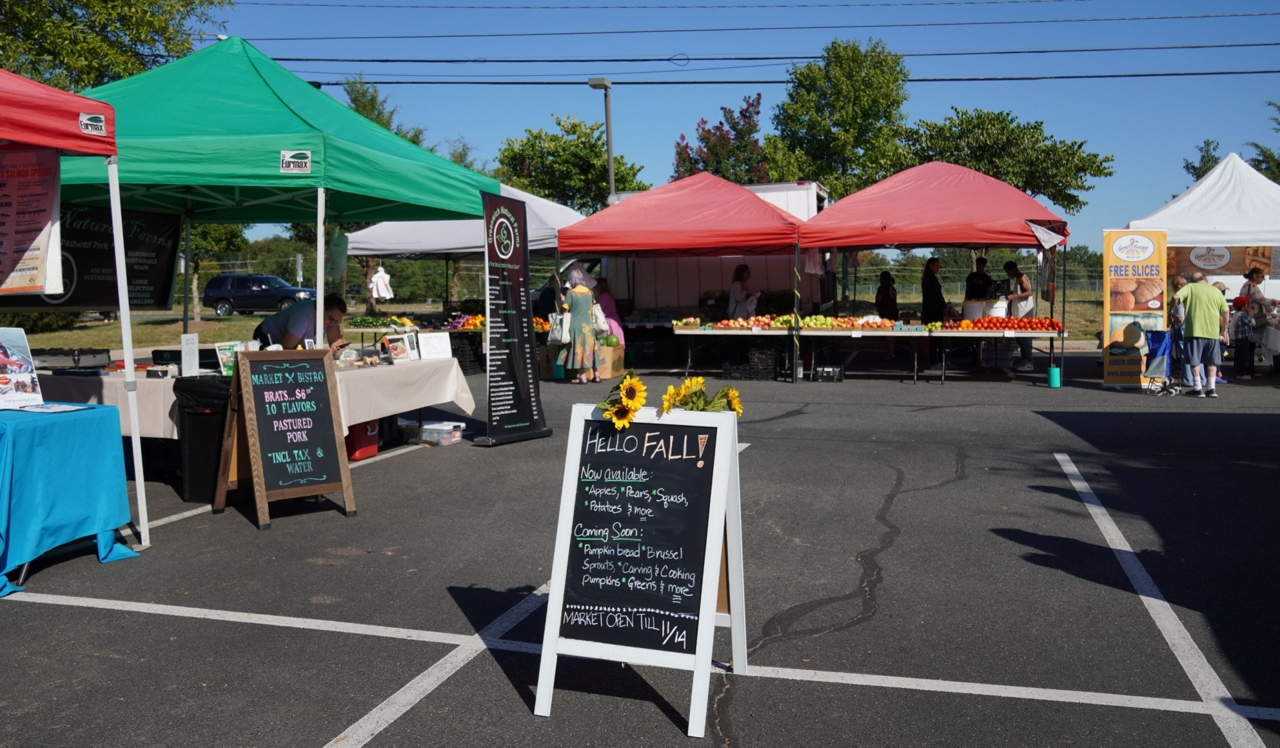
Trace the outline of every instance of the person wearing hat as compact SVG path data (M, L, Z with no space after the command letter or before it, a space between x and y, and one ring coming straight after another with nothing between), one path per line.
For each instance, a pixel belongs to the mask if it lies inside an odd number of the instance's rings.
M1188 363L1192 368L1194 380L1188 395L1198 397L1217 397L1216 386L1217 371L1221 364L1222 346L1229 344L1228 327L1229 308L1222 293L1209 285L1203 272L1196 272L1188 285L1177 292L1176 296L1186 307L1186 316L1184 327ZM1205 369L1203 383L1196 364L1203 364Z

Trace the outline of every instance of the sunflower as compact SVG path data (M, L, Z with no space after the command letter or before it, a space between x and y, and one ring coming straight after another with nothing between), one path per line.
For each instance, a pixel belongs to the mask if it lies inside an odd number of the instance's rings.
M605 411L605 416L614 423L615 427L620 430L628 427L639 410L628 407L625 403L619 402Z
M739 417L741 417L743 413L743 408L739 392L735 389L729 388L727 393L728 407Z
M645 404L646 397L646 386L636 377L629 375L624 378L619 387L619 401L635 411Z
M669 385L666 393L662 397L662 403L659 412L660 415L665 414L677 406L683 393L683 390L677 390L674 386Z
M705 381L704 377L693 377L686 380L682 387L686 394L690 394L699 391L705 391Z

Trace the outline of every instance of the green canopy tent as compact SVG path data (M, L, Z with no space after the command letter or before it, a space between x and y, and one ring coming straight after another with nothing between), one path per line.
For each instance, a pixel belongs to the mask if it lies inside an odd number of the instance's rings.
M112 104L116 114L116 141L120 155L119 198L114 207L183 214L188 230L191 223L317 222L317 297L324 298L324 222L460 219L483 216L480 192L499 193L499 183L424 150L375 124L300 79L240 38L229 38L186 57L138 75L85 92L84 96ZM117 185L102 162L63 158L62 202L107 206ZM138 464L140 516L146 517L141 468ZM127 297L122 297L122 325L129 325ZM323 304L317 301L317 330L323 330Z
M180 213L194 223L317 222L317 296L324 297L324 222L328 221L366 222L473 218L483 216L480 192L499 193L498 182L448 161L376 125L299 78L242 39L232 37L153 70L85 92L88 97L111 103L116 109L123 206L130 209ZM64 158L62 200L68 203L107 204L107 171L102 164ZM322 304L317 303L317 330L322 329Z

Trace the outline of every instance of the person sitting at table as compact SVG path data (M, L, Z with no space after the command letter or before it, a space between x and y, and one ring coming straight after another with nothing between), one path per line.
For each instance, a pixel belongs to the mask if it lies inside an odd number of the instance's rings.
M965 300L984 300L993 299L995 295L994 279L986 272L986 266L988 261L986 257L978 257L975 261L976 269L966 277L965 286Z
M316 302L312 300L294 304L264 319L255 329L252 337L261 344L264 349L273 344L280 344L284 350L293 350L302 345L304 340L315 340ZM341 323L348 309L345 302L338 294L329 294L324 299L324 320L326 341L331 351L338 352L347 342L341 338Z
M891 272L886 270L881 272L879 276L880 285L877 289L875 300L876 313L881 319L897 321L900 317L895 280ZM895 341L891 336L888 340L886 361L895 361Z
M755 316L759 293L751 294L749 290L749 283L751 276L750 268L745 264L739 264L735 268L729 291L728 312L728 319L745 319Z

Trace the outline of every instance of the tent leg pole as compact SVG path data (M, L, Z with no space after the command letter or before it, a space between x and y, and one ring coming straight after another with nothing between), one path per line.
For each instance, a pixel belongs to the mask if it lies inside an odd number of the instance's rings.
M184 263L183 318L183 335L188 333L189 312L191 299L191 251L190 242L191 222L190 213L184 214L183 228L184 250Z
M795 244L794 251L793 276L792 280L793 292L793 311L794 315L791 326L792 348L792 384L799 381L798 371L800 364L800 330L799 325L801 308L800 273L800 264L801 260L800 245Z
M131 437L140 543L143 548L150 547L148 515L137 400L137 385L134 361L126 261L118 168L116 156L107 157L107 162L115 260L117 268L116 281L119 302L124 364L125 385Z
M322 348L321 340L326 340L325 335L324 317L325 279L324 267L325 245L325 189L321 186L317 191L316 240L316 252L317 260L315 314L316 314L315 333L316 337L314 342L317 349ZM327 347L326 341L322 346Z

